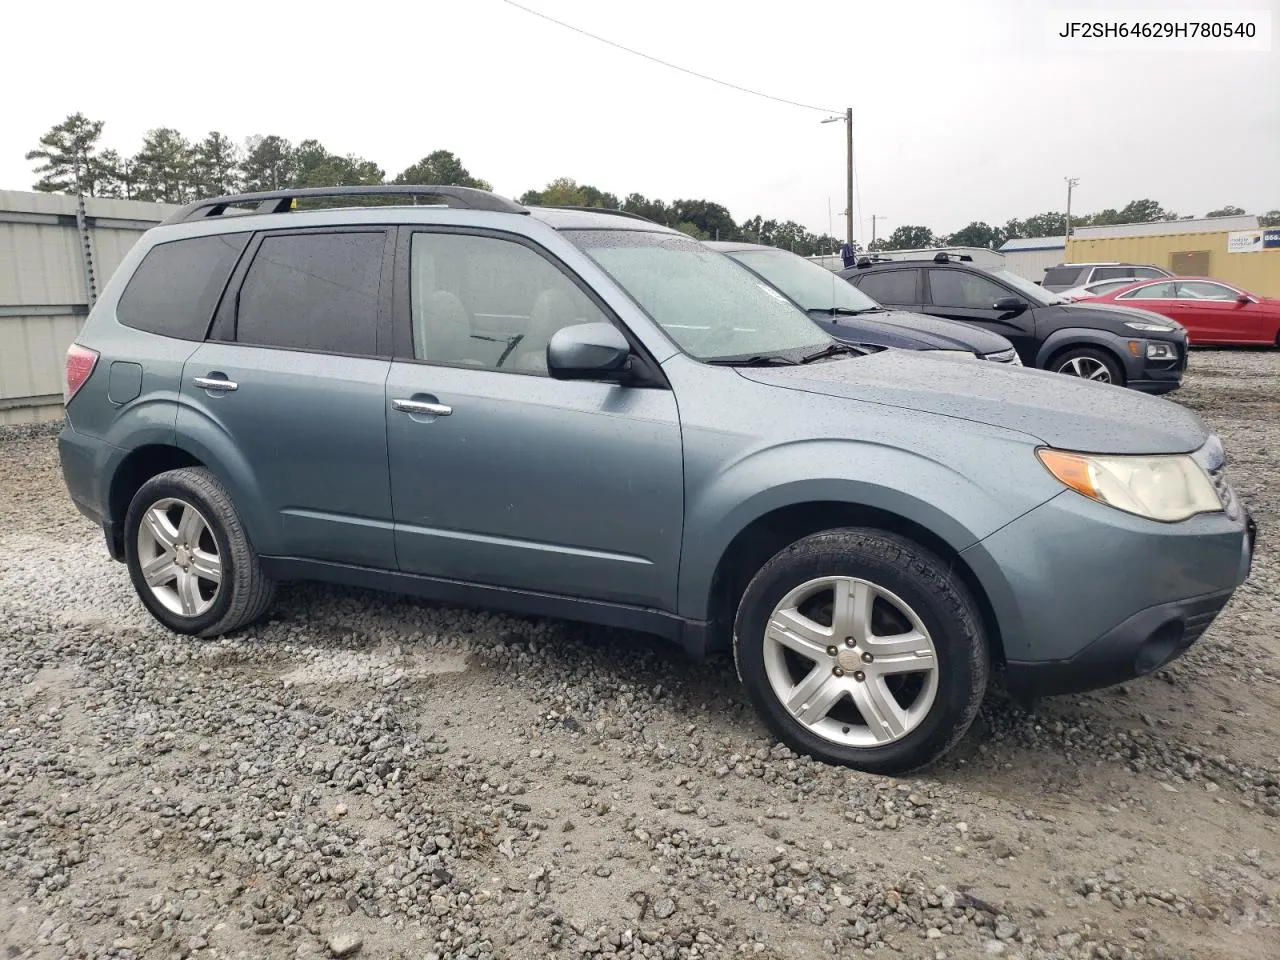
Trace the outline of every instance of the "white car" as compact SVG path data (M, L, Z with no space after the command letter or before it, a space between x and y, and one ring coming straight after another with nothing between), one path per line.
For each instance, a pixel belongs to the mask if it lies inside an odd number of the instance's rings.
M1058 292L1059 296L1074 300L1080 300L1098 296L1137 282L1142 278L1134 277L1125 277L1109 279L1070 288Z

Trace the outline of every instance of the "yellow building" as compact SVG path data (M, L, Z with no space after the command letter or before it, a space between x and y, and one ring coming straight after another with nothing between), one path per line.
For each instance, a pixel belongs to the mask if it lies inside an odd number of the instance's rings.
M1255 215L1107 226L1073 228L1065 253L1065 263L1083 263L1115 261L1156 265L1179 275L1211 277L1237 286L1257 295L1280 296L1280 228L1261 229Z

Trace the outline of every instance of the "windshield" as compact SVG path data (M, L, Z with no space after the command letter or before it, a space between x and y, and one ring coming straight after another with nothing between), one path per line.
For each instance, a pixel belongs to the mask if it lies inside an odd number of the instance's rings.
M724 256L687 237L665 233L629 230L566 230L563 234L595 261L660 325L684 352L700 360L739 358L776 355L791 357L818 350L835 342L789 300Z
M1015 289L1033 304L1041 306L1070 303L1071 301L1039 286L1033 282L1006 269L1001 268L987 271L989 274Z
M746 266L807 310L827 310L838 309L858 311L879 309L879 304L831 271L798 255L782 250L729 251L728 256Z

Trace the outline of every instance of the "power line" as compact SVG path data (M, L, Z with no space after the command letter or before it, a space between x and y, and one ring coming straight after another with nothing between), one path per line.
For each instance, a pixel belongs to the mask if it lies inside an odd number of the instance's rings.
M727 82L669 62L625 46L559 20L510 0L501 1L520 10L597 41L686 74L742 92L769 100L814 111L828 113L839 112L818 106L785 99Z

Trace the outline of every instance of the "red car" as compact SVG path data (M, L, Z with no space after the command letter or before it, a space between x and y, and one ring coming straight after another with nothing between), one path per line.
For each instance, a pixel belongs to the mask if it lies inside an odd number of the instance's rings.
M1107 303L1144 309L1169 317L1185 327L1191 344L1256 344L1280 346L1280 298L1261 297L1219 280L1195 277L1170 277L1136 282L1096 297L1086 298L1082 302Z

